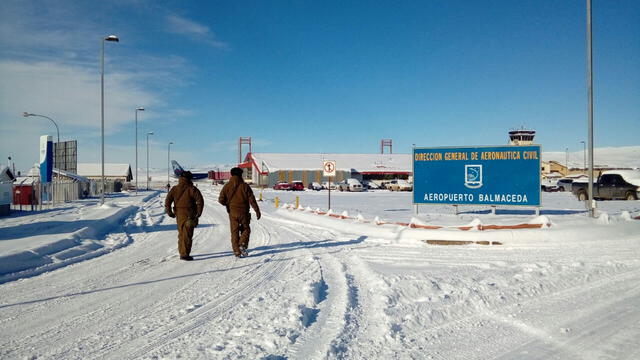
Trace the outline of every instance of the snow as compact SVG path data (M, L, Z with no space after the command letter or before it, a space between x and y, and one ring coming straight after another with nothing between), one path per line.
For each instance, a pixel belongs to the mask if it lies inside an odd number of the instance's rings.
M226 210L215 202L220 187L201 184L206 206L194 239L193 262L183 262L177 258L175 220L163 214L164 192L127 193L107 198L106 207L91 199L33 213L19 212L0 221L0 358L287 359L485 359L489 358L634 359L640 357L640 223L640 201L598 201L598 219L587 218L584 205L567 193L543 193L543 205L539 217L532 209L498 207L495 216L487 208L463 206L435 206L411 206L411 193L376 191L353 193L331 191L331 211L327 211L327 191L284 192L267 189L262 192L262 220L253 220L249 258L237 259L231 255ZM541 228L491 230L490 225L508 226L531 223ZM447 246L426 244L433 240L469 241L469 245ZM298 195L300 206L274 206L275 196L284 204L294 204ZM428 228L404 226L396 223L420 225Z
M617 167L640 168L640 146L621 146L619 147L598 147L594 148L594 162L596 166L616 168ZM568 153L568 161L569 167L574 167L583 168L585 162L589 161L584 157L589 155L583 150ZM545 161L555 161L564 165L567 160L567 152L545 152L542 153L542 159Z

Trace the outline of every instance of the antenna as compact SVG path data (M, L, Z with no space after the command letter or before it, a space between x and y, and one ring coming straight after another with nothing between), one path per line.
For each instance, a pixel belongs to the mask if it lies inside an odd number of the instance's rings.
M380 148L381 154L384 154L384 148L387 147L389 148L389 154L392 154L392 139L382 139L380 145L381 143Z

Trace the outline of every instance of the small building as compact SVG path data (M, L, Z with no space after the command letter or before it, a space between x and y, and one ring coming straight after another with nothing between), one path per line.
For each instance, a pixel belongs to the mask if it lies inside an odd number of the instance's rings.
M322 165L325 160L336 161L336 175L331 181L338 182L350 178L355 178L361 181L368 180L380 182L385 180L398 179L408 179L412 177L412 163L410 154L326 154L322 153L300 154L276 153L248 153L240 167L245 169L244 175L247 181L259 186L271 187L278 182L302 181L306 188L310 182L324 182L329 180L323 176Z
M5 216L10 215L11 210L12 196L12 192L13 182L15 181L15 177L13 173L9 167L2 165L0 168L0 216Z
M567 167L556 161L552 161L554 160L548 162L548 167L545 168L548 169L548 173L551 173L556 172L561 174L564 176L568 175Z
M124 164L104 163L104 172L105 180L112 181L118 181L123 183L130 182L133 178L131 168L129 164ZM85 178L92 180L101 180L102 176L102 167L100 163L77 163L78 169L77 174Z

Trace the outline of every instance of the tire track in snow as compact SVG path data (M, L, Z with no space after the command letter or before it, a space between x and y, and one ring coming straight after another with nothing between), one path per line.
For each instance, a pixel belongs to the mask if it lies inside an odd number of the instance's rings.
M314 296L316 314L312 323L305 322L304 313L302 323L305 330L296 340L291 350L292 358L299 359L309 359L324 358L330 348L330 344L338 335L342 331L344 318L348 300L346 277L343 271L344 266L334 257L330 255L326 256L327 252L321 253L311 247L304 247L318 264L320 271L320 280L313 285L320 296ZM300 232L300 229L293 229L288 226L283 226L279 228L292 234L292 237L302 243L314 243L312 238Z
M238 260L234 259L225 261L224 265L230 267L238 263L248 263L245 267L249 266L248 271L238 272L235 278L229 279L223 279L224 283L232 285L225 294L196 309L184 316L176 322L172 322L162 326L145 335L136 338L125 344L117 344L118 350L111 353L114 347L104 349L99 353L112 358L136 358L145 356L169 346L171 342L213 321L228 312L242 300L268 286L270 281L281 277L288 265L282 255L273 254L266 258L252 263L252 258ZM263 245L271 244L271 235L259 226L256 225L252 244L260 240ZM220 277L212 280L216 281L213 286L219 285Z
M535 306L543 308L545 304L554 301L559 302L563 301L570 305L576 303L568 300L572 298L588 297L591 292L605 288L619 282L625 283L631 280L640 278L640 269L634 269L605 277L587 284L582 283L568 288L538 296L534 298L526 299L502 307L492 306L467 316L460 316L440 324L420 329L420 337L425 338L429 337L437 339L444 338L445 342L449 336L463 337L461 330L493 324L498 320L498 325L507 326L508 332L508 337L485 336L481 332L473 331L474 343L486 345L485 351L496 351L497 348L512 345L511 343L501 344L503 340L513 341L514 337L513 331L526 334L524 340L530 340L535 333L539 336L543 334L523 324L508 318L506 314L510 314L517 310ZM477 349L458 348L458 352L442 354L438 353L428 353L433 358L443 359L456 358L472 358L478 356ZM417 348L411 344L403 343L403 352L417 354L423 353L422 349ZM446 348L457 348L461 344L454 344L447 342ZM484 358L492 357L486 352L482 352ZM495 336L496 331L489 332Z
M128 308L128 299L113 297L106 302L101 303L93 308L84 306L90 311L86 312L72 312L69 317L62 318L55 326L49 326L22 339L24 343L35 344L41 344L36 347L41 349L58 347L60 356L77 356L78 348L73 346L75 342L67 343L74 338L90 351L81 353L85 356L97 348L103 348L104 338L92 336L84 330L92 327L97 322L103 323L99 333L104 334L108 342L109 335L119 332L118 324L112 324L114 320L109 316L119 309ZM77 301L78 296L92 294L96 290L101 291L125 287L129 284L122 284L122 280L141 276L145 272L153 268L157 263L146 258L131 263L114 271L104 271L98 274L100 280L93 279L96 275L94 271L88 271L85 279L71 289L65 290L65 294L53 295L50 300L43 299L16 315L25 318L31 314L46 313L48 308L71 306ZM139 216L150 214L149 208L156 209L161 199L157 196L149 200L138 213L132 214L122 227L135 238L134 246L129 247L127 251L138 251L142 243L156 243L157 238L163 233L156 232L151 228L140 232L139 227L147 228L135 219L143 219ZM196 235L207 237L214 231L215 227L205 227ZM185 284L173 292L180 294L198 280L197 278ZM116 252L119 256L117 260L128 259L123 252ZM20 352L20 343L10 347ZM74 266L72 266L62 271L72 271ZM160 302L158 306L167 305L167 302ZM161 310L157 306L148 310ZM207 220L213 220L213 216L208 216ZM171 246L171 251L175 252L175 246ZM29 297L37 299L37 294ZM15 317L3 321L15 320ZM86 266L81 263L76 266ZM57 275L53 273L44 276ZM91 281L87 284L86 280Z
M316 304L317 313L315 323L305 329L306 330L296 341L291 351L293 358L384 358L385 346L382 339L388 339L391 328L385 312L385 294L390 289L380 277L376 274L357 256L357 252L345 251L344 246L355 245L364 239L341 241L331 229L309 224L299 224L294 221L270 216L281 228L290 231L299 242L314 243L329 236L338 247L330 249L319 246L311 246L306 249L318 263L322 275L319 283L327 283L327 297L322 304ZM351 235L344 234L345 239L353 239ZM331 242L325 243L331 247Z
M298 338L290 351L292 358L306 359L327 358L349 358L354 344L371 342L370 336L378 336L388 328L384 318L382 302L362 284L380 285L384 284L356 258L347 252L348 259L341 258L344 251L336 251L320 246L311 246L304 247L318 264L320 271L320 280L312 285L316 292L322 292L322 297L315 296L315 305L313 309L302 309L309 311L315 311L313 324L305 323L305 317L303 312L303 323L305 332ZM289 232L301 243L316 243L328 233L334 240L337 236L328 229L305 226L298 227L288 221L278 221L280 228ZM379 353L373 349L372 354ZM334 243L341 244L340 240ZM352 241L346 241L345 245Z
M250 281L245 281L240 285L234 287L232 291L192 312L176 323L171 323L164 326L151 332L149 336L145 336L139 337L128 343L118 345L118 350L111 353L107 351L110 358L138 358L147 355L153 351L158 350L165 346L173 340L198 328L218 318L224 313L228 312L242 300L264 287L266 283L275 278L283 272L286 266L285 262L272 260L267 263L270 269L264 270L257 276L249 277ZM243 275L236 278L235 280L248 277ZM275 266L271 266L274 262Z

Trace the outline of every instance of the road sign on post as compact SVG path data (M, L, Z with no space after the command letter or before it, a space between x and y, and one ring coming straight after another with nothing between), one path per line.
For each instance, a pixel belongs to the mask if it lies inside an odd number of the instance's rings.
M336 161L330 160L324 160L323 163L323 176L325 176L329 178L328 183L328 210L332 209L331 208L331 183L332 177L334 177L336 173Z
M326 160L324 161L323 162L323 176L330 177L334 177L336 174L336 161Z

